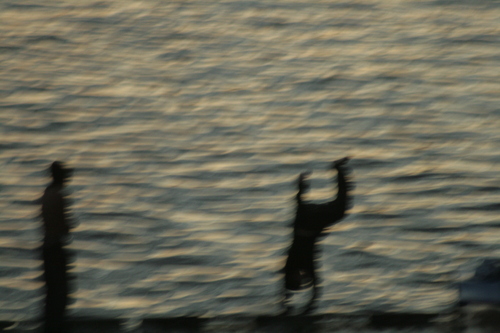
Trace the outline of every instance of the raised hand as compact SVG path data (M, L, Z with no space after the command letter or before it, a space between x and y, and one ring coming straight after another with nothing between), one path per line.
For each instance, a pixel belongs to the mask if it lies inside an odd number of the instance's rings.
M332 164L332 168L337 168L347 163L350 159L350 157L345 157L334 161Z

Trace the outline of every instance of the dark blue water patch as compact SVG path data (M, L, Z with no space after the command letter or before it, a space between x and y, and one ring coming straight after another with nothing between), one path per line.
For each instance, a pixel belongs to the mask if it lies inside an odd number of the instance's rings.
M386 74L376 75L375 79L381 80L388 81L400 80L404 78L404 76L392 75ZM417 80L420 82L418 83L423 83L426 81L421 80ZM414 80L413 83L416 83Z
M343 29L350 28L362 28L368 26L363 22L358 21L360 20L350 19L346 19L344 18L339 21L336 19L324 24L325 27L332 28L339 28Z
M245 11L249 8L252 8L264 10L294 10L292 11L309 10L312 8L319 10L342 9L350 9L362 11L371 10L375 10L377 7L371 4L362 2L354 2L346 1L331 3L314 2L312 3L307 1L301 2L274 2L251 0L244 0L240 1L228 1L223 3L225 7L229 8L232 11Z
M108 243L112 242L115 240L123 237L123 235L118 232L110 232L98 231L90 230L86 230L84 231L79 231L77 235L78 238L87 240L96 241L100 242L101 241Z
M20 299L28 299L29 297L33 297L32 291L28 291L20 289L8 287L1 287L0 285L0 296L1 294L3 300Z
M11 109L11 108L27 110L36 111L38 107L39 109L39 104L37 103L9 103L11 104L6 104L0 105L0 109ZM14 126L4 125L4 128L13 130L14 129L19 130ZM26 128L24 127L18 127L24 130L26 130Z
M220 79L225 80L228 78L237 77L246 73L246 70L239 67L233 66L231 64L223 63L225 64L213 66L206 68L199 68L194 71L188 72L188 75L176 80L180 84L192 84L200 80L216 80ZM199 97L197 98L212 96L221 96L229 94L231 92L223 91L212 91L214 92L202 93L183 93L178 96L181 97L188 102L193 98ZM225 47L214 43L214 45L208 45L204 48L217 50L219 53L221 48Z
M327 39L323 39L319 40L315 39L308 39L301 43L300 45L303 47L310 47L312 48L320 46L333 47L331 46L343 47L354 46L362 43L359 39L349 39L333 38L329 38Z
M201 254L191 256L187 255L180 255L172 257L163 258L146 259L140 264L158 266L156 267L177 265L184 266L211 266L216 265L220 266L224 264L224 261L228 260L228 258L223 258L205 255Z
M49 168L53 160L42 158L31 157L27 157L22 159L18 159L15 161L21 165L29 165L27 166L39 165L43 166L44 170L41 171L45 171L47 176L51 175L49 174ZM40 148L40 145L35 146Z
M395 183L404 182L416 182L424 180L456 180L460 178L465 178L466 174L464 173L446 173L428 172L424 172L419 174L399 176L393 177L384 177L384 180L390 182L397 182Z
M500 62L500 55L496 54L492 55L482 55L476 56L469 58L469 61L483 65L487 65L486 63L490 62L496 63Z
M16 9L31 10L36 9L53 8L53 6L44 5L31 3L32 4L22 4L15 2L9 2L2 4L7 8Z
M357 88L365 84L370 83L366 80L357 80L347 79L344 77L337 75L331 75L331 76L304 81L296 83L296 88L300 91L306 90L307 91L311 91L327 89L331 89L333 85L338 86L345 87L347 86L352 87L354 84Z
M129 211L124 213L119 212L97 213L82 213L78 216L82 219L89 220L97 219L98 220L121 220L125 219L128 220L132 220L136 219L142 221L147 220L145 221L149 221L160 222L165 223L166 221L162 219L147 216L147 212L133 212Z
M6 267L4 265L0 271L0 278L11 278L13 279L26 273L26 268L14 267ZM2 234L3 236L3 231ZM1 292L0 294L1 296Z
M141 42L146 44L150 43L156 45L163 45L171 41L181 40L192 41L207 41L213 39L213 36L208 34L194 33L170 32L163 35L158 35L150 37L145 37L147 38Z
M25 43L26 47L21 50L16 54L17 58L17 62L31 62L35 59L39 59L36 66L48 68L46 67L52 68L53 64L51 64L52 59L59 57L63 49L69 50L68 49L73 46L69 43L60 43L55 47L51 47L47 45L43 47L29 47L30 43ZM50 75L53 77L59 77L63 76L64 72L69 72L61 68L57 70L50 70ZM44 72L43 70L39 69L40 72Z
M491 248L491 246L471 241L465 241L461 240L463 241L448 241L440 243L441 244L451 245L472 250L476 250L487 249Z
M331 98L324 99L320 102L336 105L338 104L353 107L360 107L364 106L368 107L372 107L375 105L383 105L387 103L386 99L381 97L379 98L350 98L338 97L340 98L329 99Z
M363 11L370 10L368 11L378 10L378 9L377 5L355 1L343 1L345 2L341 2L329 3L327 6L328 8L333 9L352 9L358 11Z
M9 9L19 9L28 11L30 10L51 9L49 10L57 9L61 9L70 10L75 9L94 8L98 9L103 8L109 8L109 5L102 1L97 1L88 5L84 5L80 6L66 4L61 6L45 4L39 4L34 1L31 3L19 3L19 1L5 1L1 4L5 7Z
M342 139L344 144L346 145L350 145L357 146L355 145L366 146L390 146L399 140L394 139L376 138L377 139L369 138L360 138L348 137ZM349 125L354 127L356 127L351 124Z
M14 200L10 203L15 204L26 206L41 205L41 196L40 198L33 200Z
M471 35L463 36L452 38L442 38L436 41L441 45L446 44L462 44L466 45L475 44L497 44L500 40L499 35L492 35L484 34L482 35Z
M252 282L252 278L234 277L226 277L222 279L217 281L196 281L196 277L200 277L202 279L207 276L203 274L196 276L196 274L193 274L195 278L191 279L193 275L189 276L190 281L176 281L175 284L179 286L179 290L185 290L194 289L196 290L200 288L211 288L217 285L216 284L220 285L227 284L233 286L240 286ZM228 268L228 270L232 268Z
M0 246L0 253L11 258L29 258L33 257L33 254L39 249L33 248L34 249L24 248L18 248L7 246Z
M279 3L263 1L253 0L242 0L240 1L228 1L223 3L225 7L227 7L233 11L245 11L249 9L247 8L252 8L264 10L290 9L300 10L301 9L308 9L315 4L309 4L297 2L292 3L288 2L281 2ZM316 7L321 6L323 9L325 6L316 3Z
M138 202L143 202L151 204L163 204L168 205L179 200L179 199L188 197L192 200L194 200L193 190L183 190L178 188L174 188L176 189L159 196L151 197L153 196L137 197L134 199ZM167 225L171 225L170 221ZM204 201L210 201L209 199ZM216 201L218 200L213 200Z
M175 176L175 180L197 180L199 181L206 180L210 181L215 180L227 180L233 178L238 179L249 174L249 171L244 170L240 171L219 171L205 172L199 173L199 171L195 171L189 174L184 174ZM176 161L178 162L173 164L191 166L189 163L181 163L184 161ZM193 162L193 164L199 166L204 164L199 162Z
M357 214L356 215L356 219L367 220L383 220L398 219L403 217L406 215L398 214L393 214L373 213L359 213Z
M394 194L406 196L419 196L434 195L439 196L451 193L456 196L457 194L456 189L452 186L444 186L442 187L426 190L412 191L408 190L407 192L400 192L394 193Z
M118 296L123 297L130 297L137 296L142 297L140 296L150 295L150 288L144 287L143 288L139 287L127 287L127 288L123 290L118 293ZM163 296L167 297L166 295Z
M101 107L104 115L104 111L109 111L109 109L122 109L123 105L127 105L134 104L131 102L138 101L142 101L145 99L133 97L113 96L108 96L96 95L88 93L83 90L83 93L78 95L72 94L66 94L60 101L66 103L72 102L76 104L80 102L91 107ZM91 88L97 91L107 86L103 85L98 87L94 86L89 86L85 88ZM109 121L109 118L113 119L117 117L109 117L107 116L99 118L99 121ZM96 70L93 67L88 69L91 71Z
M260 19L253 19L247 20L246 24L253 28L259 29L260 28L273 28L277 29L281 28L285 28L293 25L295 29L296 28L300 29L300 27L305 25L303 23L291 22L286 22L283 20L277 19L273 19L275 20L262 18Z
M459 131L455 131L451 132L448 132L430 133L414 134L414 137L418 139L427 140L432 140L441 141L444 139L451 139L449 140L458 139L470 139L475 138L478 136L478 132Z
M306 106L310 109L316 109L315 105L319 107L321 106L321 104L329 100L324 100L314 103L307 99L301 100L296 98L294 99L283 99L268 101L262 103L258 103L258 106L264 108L268 108L291 107L289 108L297 107L301 107ZM337 99L329 99L332 103L337 101Z
M184 249L188 249L197 247L200 248L207 248L213 245L214 243L213 241L209 241L192 239L186 239L184 234L181 236L167 236L169 240L173 238L177 238L181 242L171 245L165 244L161 238L156 248L157 250L161 250L180 249L178 248ZM164 228L158 228L158 231L163 233L168 232L168 228L162 227ZM171 230L176 230L175 228Z
M250 233L254 234L257 232L262 233L268 236L271 236L264 232L266 229L273 230L277 228L281 228L284 227L288 228L293 226L293 221L289 219L283 220L276 219L276 220L251 221L242 221L238 223L238 230L246 230L250 231ZM284 238L282 236L274 236L274 235L270 237Z
M369 168L367 169L387 168L394 164L399 166L408 164L413 162L416 160L413 158L403 158L387 160L383 160L374 158L354 158L350 163L353 169L357 170L362 169Z
M26 235L26 230L24 229L22 230L3 230L1 231L2 237L12 239L19 239ZM19 222L25 224L26 222L26 220ZM42 234L40 231L40 239ZM0 273L3 269L3 267L1 271L0 269ZM38 230L33 230L36 231ZM1 246L0 249L1 251ZM1 277L1 272L0 275Z
M205 93L182 93L178 94L178 98L180 98L186 102L191 103L193 99L198 99L208 97L213 97L236 96L250 96L253 92L252 90L237 88L237 90L228 90L212 91ZM208 73L209 77L204 77L204 73L198 73L189 78L181 79L175 81L182 85L186 85L189 81L206 80L216 80L215 76L226 76L226 74L220 73L217 74L213 73L209 74ZM215 112L216 110L205 109L205 111L211 112ZM234 134L238 134L238 132L234 132ZM240 74L234 74L237 75L242 75Z
M204 161L210 162L213 161L218 161L226 159L234 160L249 159L250 159L257 155L257 153L256 152L236 151L231 151L229 152L225 152L215 153L208 156L204 157ZM203 134L200 138L204 138Z
M354 250L344 250L340 252L337 255L341 261L347 260L352 262L349 263L350 267L347 269L352 270L352 266L367 268L368 267L380 267L382 266L388 269L392 267L399 269L407 265L408 264L408 260L397 259L390 256L385 256L359 250L352 249Z
M182 60L186 61L191 59L193 56L191 51L189 50L183 49L185 50L181 50L172 52L167 52L162 54L157 57L158 59L167 61L178 60Z
M343 127L342 124L339 124L329 123L325 121L324 125L301 125L301 126L291 130L295 133L299 134L306 133L314 133L314 132L323 130L332 132L337 132L337 130Z
M73 125L69 122L53 122L47 124L43 126L33 128L31 127L20 126L8 125L3 126L5 132L27 132L31 133L42 132L40 133L47 132L56 132L64 129ZM20 108L32 108L38 104L17 104L16 106Z
M49 168L50 165L52 164L53 160L50 160L49 162L42 164L38 164L40 165L40 169L38 171L34 171L27 174L26 176L32 178L30 177L39 178L43 178L47 179L47 183L48 182L51 175Z
M78 7L78 8L84 8L103 9L108 8L112 5L109 4L105 1L95 1L97 2L93 2L87 5L83 5L79 6ZM68 5L63 8L65 8L76 9L77 7L77 6L68 6Z
M66 18L66 21L73 23L77 23L87 25L103 26L110 25L118 25L124 22L126 19L125 15L119 14L115 14L115 15L103 17L70 17Z
M8 90L8 93L13 93L34 92L42 92L53 91L54 89L39 86L37 85L42 85L45 83L38 81L28 83L23 81L20 81L10 87L12 88Z
M0 46L0 54L6 54L4 53L14 52L22 49L25 47L17 46Z
M444 278L442 277L447 278L449 274L446 273L442 274L437 274L432 276L428 275L428 279L422 279L426 277L412 278L408 278L408 280L405 280L405 285L409 285L411 288L412 286L419 287L424 285L428 286L439 287L445 289L450 286L450 281L442 280L439 279Z
M355 28L366 26L358 21L345 19L325 22L324 20L321 24L314 24L302 22L292 21L286 21L278 18L272 19L256 19L251 19L246 22L247 25L253 28L260 29L264 29L268 28L277 29L293 27L294 30L299 31L305 31L303 30L312 31L323 30L326 28L338 28L357 27Z
M414 66L419 64L432 65L439 67L449 67L472 66L478 66L474 63L469 60L459 60L459 59L452 61L446 60L439 58L419 58L410 60L394 58L392 57L381 55L380 57L376 58L370 60L370 63L377 64L385 64L389 63L395 65L393 64L398 64L410 66ZM430 83L427 81L416 81L422 83ZM404 38L402 44L408 44L404 42ZM452 83L456 85L456 82Z
M493 212L500 211L500 203L488 203L486 204L480 204L473 206L468 205L468 206L457 207L452 210L461 211L478 211Z
M29 44L41 42L48 42L65 43L69 43L70 41L64 38L54 35L41 35L37 36L31 36L26 38L25 42Z
M412 2L414 6L421 7L427 6L432 7L438 6L439 7L443 6L458 7L467 7L471 9L478 10L488 10L488 9L500 7L500 1L496 0L476 0L478 1L470 0L428 0L424 1Z
M11 142L9 143L0 143L0 150L20 149L32 147L38 147L41 146L35 143L36 142L31 143L25 142Z
M435 233L451 233L462 232L466 231L470 229L470 226L452 227L441 227L435 226L437 227L402 227L401 230L406 231L416 232Z
M317 162L292 162L272 164L268 163L269 159L272 160L276 157L276 153L259 153L259 164L252 165L252 170L247 171L247 175L254 174L258 175L264 173L277 174L275 173L284 174L290 174L298 176L301 171L310 171L317 167ZM282 154L297 156L302 157L306 152L305 148L295 147L283 148L279 147L281 155ZM286 182L273 182L274 186L282 186L292 183ZM331 162L327 162L328 166L324 163L324 168L329 168ZM307 150L307 154L311 151Z
M85 175L89 176L94 175L107 175L120 174L123 169L123 167L118 168L108 167L79 167L77 166L74 171L74 173L81 175ZM115 183L111 185L123 185L127 184L128 185L130 183ZM82 189L82 187L75 185L70 185L73 186L78 186L74 188L78 188ZM139 184L139 186L144 185L148 185L145 183L143 184ZM98 142L92 142L95 143L100 143ZM84 157L86 156L82 156L80 157Z

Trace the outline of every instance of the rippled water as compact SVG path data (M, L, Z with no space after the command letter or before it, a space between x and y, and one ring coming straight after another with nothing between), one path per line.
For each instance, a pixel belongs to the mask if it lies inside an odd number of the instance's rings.
M76 254L77 289L70 309L73 316L122 317L156 317L278 314L279 310L280 274L290 237L295 179L300 171L314 170L311 199L323 201L333 195L332 176L326 169L330 161L348 155L353 157L356 204L349 217L335 227L322 244L324 291L318 313L348 314L373 311L431 313L448 311L458 300L454 283L468 277L483 257L500 257L500 153L500 34L500 2L491 0L464 1L305 1L281 0L229 1L21 1L7 0L0 3L0 320L30 320L39 316L42 298L38 252L41 236L37 200L48 181L46 167L57 158L77 168L70 187L76 221L71 248Z

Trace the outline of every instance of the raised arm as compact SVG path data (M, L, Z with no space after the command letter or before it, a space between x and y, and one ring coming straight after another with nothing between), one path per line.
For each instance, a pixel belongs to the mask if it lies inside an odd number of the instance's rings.
M309 189L309 185L307 182L307 177L312 173L308 172L304 172L299 175L298 181L297 179L298 191L296 197L297 204L302 204L302 194L306 193Z
M333 203L335 208L335 221L343 218L347 210L351 208L352 204L352 194L353 184L348 180L347 176L349 175L350 171L346 164L350 160L347 156L343 158L333 162L332 167L337 170L337 185L338 189L337 196Z

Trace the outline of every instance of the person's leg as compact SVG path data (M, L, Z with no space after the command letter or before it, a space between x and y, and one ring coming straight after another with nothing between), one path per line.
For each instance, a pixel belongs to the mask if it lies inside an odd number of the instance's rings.
M318 263L320 254L317 248L315 254L319 257L315 259L317 260L312 259L309 268L309 273L311 277L312 281L312 293L311 298L305 309L304 314L310 313L316 308L318 299L319 300L321 289L320 284L320 280L318 272Z
M67 259L64 250L60 247L52 247L44 250L44 261L46 288L45 315L45 332L49 332L54 333L63 332L64 328L64 315L67 302L68 292L67 271L66 273Z

